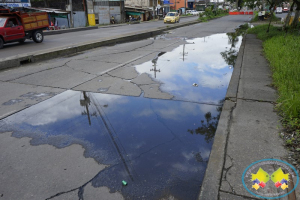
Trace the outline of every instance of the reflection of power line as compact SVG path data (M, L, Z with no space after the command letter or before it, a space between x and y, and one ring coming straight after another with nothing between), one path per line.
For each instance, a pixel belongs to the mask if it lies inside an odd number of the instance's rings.
M105 127L118 153L123 163L128 174L132 181L133 181L133 177L130 172L129 169L129 168L123 155L122 154L121 150L119 146L116 141L116 137L113 134L113 132L115 132L110 122L109 123L109 124L106 121L106 120L103 115L101 111L101 105L99 109L98 105L95 102L94 98L91 95L91 99L93 104L98 112ZM124 146L123 149L124 151ZM110 126L108 125L110 124ZM111 128L109 127L111 126Z

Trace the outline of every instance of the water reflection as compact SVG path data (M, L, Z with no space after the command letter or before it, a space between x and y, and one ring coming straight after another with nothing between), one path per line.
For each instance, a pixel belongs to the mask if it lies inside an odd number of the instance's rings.
M237 58L238 50L240 45L239 42L242 38L241 36L244 35L245 31L245 29L243 28L240 28L236 29L236 32L228 33L225 34L228 36L228 43L230 46L230 48L229 49L224 51L220 53L223 58L225 61L230 67L231 68L233 68L236 60ZM243 27L242 25L241 27Z
M185 102L153 99L81 92L67 91L30 108L9 117L1 122L0 132L12 131L14 137L30 137L32 145L49 144L61 149L74 144L81 144L85 149L85 156L94 158L100 163L108 165L106 169L100 172L90 181L94 187L106 186L110 188L111 192L120 191L127 199L157 199L170 195L180 199L196 199L199 191L206 167L212 143L211 138L206 136L208 134L192 134L187 130L195 130L204 125L201 121L207 121L205 114L210 112L212 116L218 116L220 111L217 106ZM124 189L121 184L122 179L129 183ZM84 191L85 183L77 189Z
M205 38L187 39L185 44L181 45L170 52L165 53L155 58L155 62L151 61L135 66L137 71L141 74L143 73L147 73L154 79L163 84L159 87L164 91L174 96L174 99L203 103L208 103L218 105L218 102L223 99L226 93L232 73L232 66L235 60L230 53L227 52L228 58L220 53L229 48L234 55L238 50L241 43L241 36L236 36L230 44L228 44L228 37L231 35L223 34L217 34ZM194 82L199 86L197 87L193 87Z
M0 121L0 132L13 132L13 137L30 137L32 145L50 144L58 148L64 148L74 144L81 144L85 149L84 156L94 158L97 162L109 166L97 174L89 181L74 189L83 197L85 187L89 182L95 187L107 186L111 192L119 191L127 199L159 199L171 196L177 199L197 199L207 164L223 101L232 73L231 67L235 60L234 56L241 43L240 36L228 34L218 34L209 37L186 40L185 44L167 53L161 52L152 60L135 67L139 73L147 73L162 84L161 89L175 96L176 101L91 93L85 92L67 91ZM121 180L127 180L128 186L122 187ZM102 92L108 88L99 88Z
M206 142L211 142L214 137L217 127L220 116L222 110L222 106L219 106L216 108L218 112L216 116L212 116L212 114L211 112L207 112L204 116L205 116L205 120L201 120L201 126L197 128L192 130L191 129L187 130L192 134L197 134L204 135L205 137ZM225 99L224 99L219 103L222 104L224 104L223 103Z

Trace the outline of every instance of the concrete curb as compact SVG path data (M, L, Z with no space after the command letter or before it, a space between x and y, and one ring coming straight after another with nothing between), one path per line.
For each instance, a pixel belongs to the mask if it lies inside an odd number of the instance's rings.
M245 45L245 39L243 39L237 58L227 92L224 104L223 105L221 114L215 135L213 144L205 174L202 184L200 194L198 198L200 200L205 200L209 199L214 200L218 199L219 195L219 190L221 185L223 168L225 161L227 142L230 125L231 116L232 112L236 105L236 101L240 76Z
M15 56L5 58L0 61L0 70L19 66L22 64L31 63L51 59L76 53L103 46L111 45L113 44L139 40L151 37L160 34L165 31L174 29L195 24L201 21L193 21L189 22L182 23L169 27L163 27L159 28L151 29L133 34L121 35L121 36L106 38L88 42L65 46L57 48L54 48L43 51L34 52L26 54L22 54Z

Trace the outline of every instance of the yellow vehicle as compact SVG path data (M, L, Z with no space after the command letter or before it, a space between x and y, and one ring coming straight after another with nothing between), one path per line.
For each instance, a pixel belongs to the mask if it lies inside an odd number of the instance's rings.
M177 23L175 22L179 23L180 19L180 17L178 13L176 12L168 12L164 19L164 23Z

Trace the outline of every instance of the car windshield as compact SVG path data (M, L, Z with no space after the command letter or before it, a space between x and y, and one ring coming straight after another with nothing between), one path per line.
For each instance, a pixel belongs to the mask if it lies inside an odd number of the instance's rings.
M175 16L175 13L168 13L167 16Z
M4 25L6 21L7 18L0 18L0 27L4 27Z

